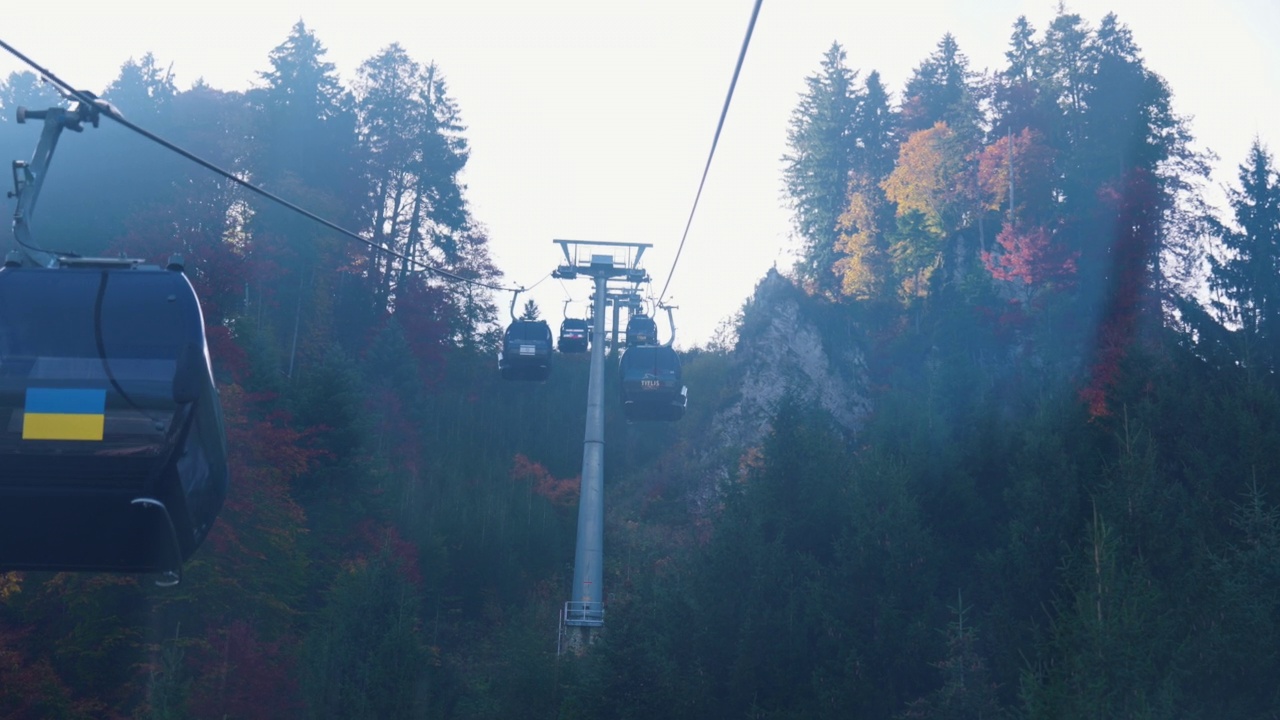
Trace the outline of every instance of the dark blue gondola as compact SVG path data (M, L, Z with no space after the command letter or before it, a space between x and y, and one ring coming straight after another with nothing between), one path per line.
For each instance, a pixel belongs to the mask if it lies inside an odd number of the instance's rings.
M580 318L566 318L561 324L557 348L561 352L567 354L580 354L588 351L589 347L590 324L588 320Z
M679 357L671 346L643 345L627 348L620 361L620 367L624 415L630 421L676 421L683 416L687 403L687 389L683 384Z
M549 377L551 368L552 342L551 330L544 320L516 320L509 325L504 335L503 346L499 356L499 366L503 379L512 380L543 381Z
M647 315L638 313L630 316L626 328L626 347L632 347L646 345L655 345L657 341L657 329L655 320Z
M207 536L227 494L228 476L225 431L210 367L202 315L195 292L180 269L98 261L95 265L54 268L6 267L0 271L0 570L100 571L176 573Z

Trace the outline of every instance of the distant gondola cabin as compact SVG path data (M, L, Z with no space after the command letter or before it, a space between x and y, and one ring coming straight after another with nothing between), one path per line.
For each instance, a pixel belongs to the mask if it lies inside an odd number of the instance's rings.
M626 328L626 346L631 347L645 345L655 345L657 341L657 329L655 320L649 316L641 314L634 314L629 318Z
M589 348L590 323L587 319L577 318L567 318L561 323L558 345L560 352L568 354L578 354L587 352Z
M509 380L543 381L549 377L553 344L551 331L547 323L541 320L516 320L507 329L504 336L502 349L499 354L499 366L502 377Z

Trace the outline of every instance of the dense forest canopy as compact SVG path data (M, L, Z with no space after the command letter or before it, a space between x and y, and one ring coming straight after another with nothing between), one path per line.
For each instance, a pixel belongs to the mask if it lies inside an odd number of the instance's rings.
M585 654L556 657L556 619L571 577L587 365L565 355L546 384L501 383L493 356L502 302L481 288L428 275L406 257L487 283L501 278L459 178L470 156L463 108L450 97L445 71L392 44L364 62L349 86L339 80L320 40L301 20L278 46L253 90L179 89L155 56L128 61L101 95L139 124L395 252L352 243L107 123L61 144L32 229L60 249L161 259L180 251L202 302L228 427L233 491L212 533L171 590L128 575L0 574L0 718L768 717L773 718L1260 718L1280 714L1280 384L1280 175L1264 139L1256 138L1219 213L1203 201L1210 158L1193 150L1192 126L1126 26L1113 14L1094 24L1061 8L1044 29L1015 20L1003 69L979 73L949 33L896 91L873 70L850 68L838 42L823 50L790 119L783 178L801 257L787 278L771 272L722 337L683 356L691 408L679 425L626 424L612 379L607 412L606 629ZM59 100L29 72L0 83L0 151L27 158L39 132L12 122L16 106L47 107ZM767 386L780 397L760 420L745 409Z

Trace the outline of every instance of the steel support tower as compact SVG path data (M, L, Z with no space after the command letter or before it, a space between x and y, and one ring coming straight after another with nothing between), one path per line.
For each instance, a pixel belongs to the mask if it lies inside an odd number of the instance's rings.
M641 257L650 244L564 240L553 240L564 252L565 264L553 271L553 276L563 279L590 278L594 281L593 312L593 328L574 570L571 598L566 602L560 618L558 651L582 652L594 639L595 633L604 623L603 563L604 525L604 406L605 312L607 284L610 279L621 278L637 284L650 280L644 270L639 267Z

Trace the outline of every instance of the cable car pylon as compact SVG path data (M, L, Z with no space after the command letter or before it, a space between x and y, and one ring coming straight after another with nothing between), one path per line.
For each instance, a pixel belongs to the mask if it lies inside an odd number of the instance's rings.
M570 595L560 615L558 642L558 652L568 651L579 653L594 641L597 632L604 624L603 552L604 536L604 342L591 342L591 354L573 582ZM648 274L638 266L643 253L652 244L569 240L553 240L563 251L565 263L553 272L554 277L561 279L591 278L594 283L593 308L594 338L605 338L605 308L607 284L610 279L621 278L634 283L649 282Z

